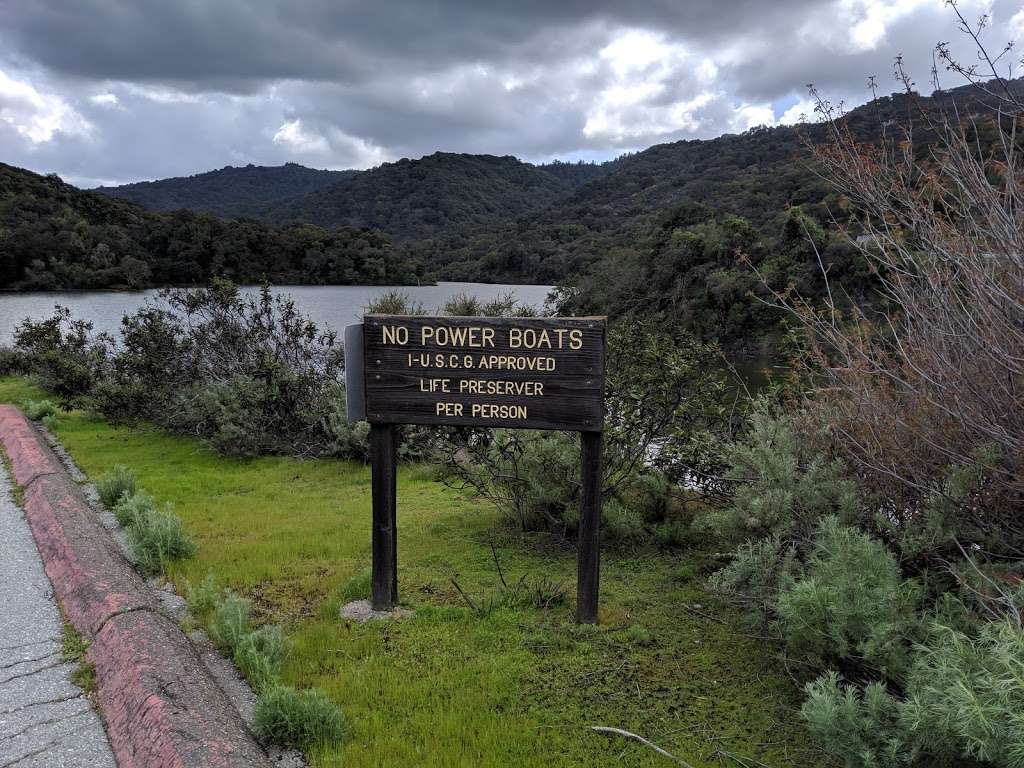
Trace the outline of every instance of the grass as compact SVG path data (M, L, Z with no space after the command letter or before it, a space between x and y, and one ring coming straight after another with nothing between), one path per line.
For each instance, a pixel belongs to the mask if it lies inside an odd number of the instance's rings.
M349 462L276 458L237 460L217 456L193 441L144 430L118 429L78 411L62 417L56 432L81 467L94 479L121 463L134 468L139 483L161 503L170 501L199 548L194 558L169 564L168 573L183 594L189 583L198 589L208 575L253 602L253 624L281 623L290 644L281 673L282 683L301 689L316 686L343 709L348 737L338 746L310 750L315 768L330 766L664 766L671 763L641 745L590 731L590 726L612 726L638 733L696 766L721 766L716 747L776 767L826 765L797 721L798 689L780 670L772 648L740 632L738 615L702 590L703 577L714 565L705 553L673 554L650 549L604 552L600 627L573 624L575 547L507 529L487 505L438 483L428 467L402 466L398 477L399 589L403 603L416 610L413 618L397 623L349 624L337 616L343 602L368 595L370 554L370 489L368 468ZM526 574L531 581L567 585L568 601L504 600L482 617L468 607L452 585L453 578L479 605L500 592L490 546L494 543L509 584ZM0 403L39 398L44 394L18 379L0 379Z
M97 686L95 667L84 659L90 643L81 635L69 623L65 622L62 627L62 648L61 653L62 661L75 663L76 667L71 674L71 681L87 694L95 693Z

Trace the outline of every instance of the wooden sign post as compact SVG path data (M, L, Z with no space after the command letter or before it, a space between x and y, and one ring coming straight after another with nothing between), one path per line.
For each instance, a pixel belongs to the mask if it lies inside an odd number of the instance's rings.
M413 424L580 431L582 459L578 562L577 621L596 624L598 604L606 318L510 318L367 315L363 324L346 328L346 371L350 420L366 419L371 425L371 446L373 509L373 608L389 609L397 602L396 424Z

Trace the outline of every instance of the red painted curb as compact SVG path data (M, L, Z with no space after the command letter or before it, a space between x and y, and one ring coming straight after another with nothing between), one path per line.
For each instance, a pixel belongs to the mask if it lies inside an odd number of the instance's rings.
M177 624L160 612L147 585L117 549L78 487L42 438L18 409L0 404L0 439L11 461L14 478L25 489L25 513L56 596L73 627L92 641L86 658L97 668L97 699L119 768L270 768L270 760L248 732L235 709L205 669L194 648Z

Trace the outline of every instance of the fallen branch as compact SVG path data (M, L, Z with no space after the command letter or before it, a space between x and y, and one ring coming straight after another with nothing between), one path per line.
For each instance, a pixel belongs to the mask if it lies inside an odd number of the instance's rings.
M686 768L694 768L692 765L665 750L646 739L638 735L622 729L612 727L596 726L591 726L591 730L601 733L607 733L619 735L638 742L667 758Z

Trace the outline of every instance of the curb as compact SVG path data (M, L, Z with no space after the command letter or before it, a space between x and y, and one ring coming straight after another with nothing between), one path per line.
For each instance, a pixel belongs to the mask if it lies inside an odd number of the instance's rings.
M95 666L98 684L96 697L119 768L269 768L273 764L245 728L234 707L206 670L195 649L178 625L161 612L147 585L116 548L115 543L90 508L80 488L24 415L14 406L0 405L0 441L9 456L15 481L25 489L24 510L53 590L69 622L91 642L86 659Z

